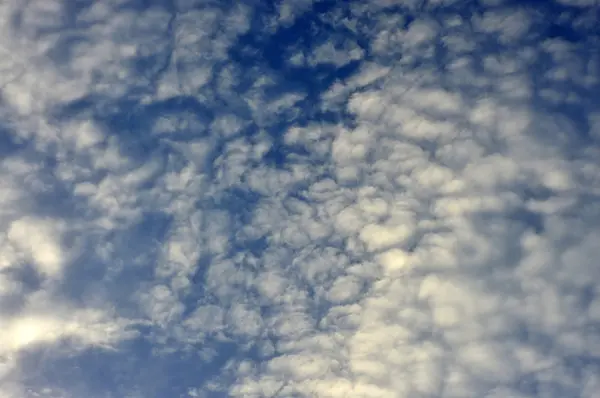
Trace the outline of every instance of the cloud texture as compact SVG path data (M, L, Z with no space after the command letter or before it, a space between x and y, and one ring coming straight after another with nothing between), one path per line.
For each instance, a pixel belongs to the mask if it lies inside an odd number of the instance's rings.
M179 0L149 5L127 0L79 1L4 1L0 8L0 383L1 397L315 397L324 398L595 397L600 389L600 207L600 142L598 2L562 0L543 4L496 1L263 1L233 2Z

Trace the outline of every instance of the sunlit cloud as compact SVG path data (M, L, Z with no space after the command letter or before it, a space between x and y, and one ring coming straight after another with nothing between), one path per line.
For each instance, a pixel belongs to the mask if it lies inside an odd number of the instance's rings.
M79 4L57 1L5 2L0 7L0 153L0 395L13 398L98 396L217 397L593 397L598 388L599 337L598 254L599 137L597 29L590 19L597 1L558 0L545 5L511 5L495 0L468 4L451 0L347 2L284 1L238 5L194 0L144 6L126 0Z

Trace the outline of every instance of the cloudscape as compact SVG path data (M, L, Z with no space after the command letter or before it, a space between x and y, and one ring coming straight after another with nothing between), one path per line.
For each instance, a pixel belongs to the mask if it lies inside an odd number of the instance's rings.
M600 6L597 0L510 1L506 0L156 0L4 0L0 10L0 398L182 398L186 397L303 398L600 398Z

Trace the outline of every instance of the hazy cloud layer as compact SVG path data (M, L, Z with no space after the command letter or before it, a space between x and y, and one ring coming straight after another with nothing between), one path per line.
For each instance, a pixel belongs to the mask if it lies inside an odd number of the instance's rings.
M45 397L594 397L600 389L600 232L600 142L598 2L568 0L520 5L496 1L379 1L363 2L303 1L249 2L177 1L145 7L130 0L70 3L46 0L0 4L0 324L0 396L14 398Z

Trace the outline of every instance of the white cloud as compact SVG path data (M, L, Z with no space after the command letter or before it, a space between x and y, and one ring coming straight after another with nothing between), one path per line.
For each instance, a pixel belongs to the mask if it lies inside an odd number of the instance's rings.
M251 306L240 303L234 303L227 313L227 325L231 334L236 335L244 339L250 339L258 337L260 335L263 325L263 321L261 316L257 309Z
M153 287L147 292L142 293L139 299L146 312L151 320L160 326L164 327L171 323L178 322L185 308L174 294L169 287L162 285L158 285Z
M0 395L18 397L78 394L79 390L62 380L50 380L50 369L95 347L113 351L124 362L135 364L144 349L126 342L140 336L139 347L148 344L165 386L177 372L182 395L209 396L212 389L229 396L405 397L532 396L530 382L541 395L592 396L598 383L592 362L600 352L600 342L592 330L600 317L597 282L598 208L591 201L598 193L597 147L580 148L581 124L547 105L551 102L587 111L597 74L583 44L556 39L542 41L532 32L542 15L488 1L491 8L470 18L428 12L451 5L453 1L386 1L333 5L328 15L312 16L313 1L281 2L270 14L247 6L228 7L209 2L177 1L177 16L158 6L139 11L120 2L96 3L73 17L64 2L4 3L0 15L19 15L20 24L2 23L2 101L0 109L16 149L0 163L0 384ZM263 57L252 52L304 17L353 31L340 37L325 32L310 49L292 45L299 67L360 62L357 72L326 87L292 87L281 71L262 68ZM129 374L118 377L119 390L86 391L87 396L157 393ZM50 352L33 372L25 357L37 350ZM193 357L207 367L190 377L181 368ZM327 120L304 120L317 109L337 113ZM590 138L598 137L596 116L589 114ZM583 358L577 369L570 363L575 356ZM408 18L397 10L419 11ZM98 286L107 291L89 299ZM63 116L67 107L84 109ZM240 62L229 55L255 59Z
M304 367L308 373L288 370L304 357L282 355L272 360L259 380L246 380L233 390L237 396L280 389L279 394L330 396L411 396L418 393L439 396L510 394L528 396L516 387L486 389L485 383L514 384L523 370L514 354L532 342L516 343L519 323L529 330L545 330L572 350L581 345L582 334L558 332L576 321L561 307L567 303L557 295L562 284L555 274L543 283L541 290L520 290L530 283L519 275L528 267L526 258L515 257L510 253L526 243L518 239L524 228L515 226L507 214L526 204L517 188L537 182L556 193L572 194L574 188L573 165L551 148L540 148L534 130L546 116L513 104L489 99L473 104L460 90L431 89L430 76L411 80L386 76L386 86L351 94L336 86L336 94L326 98L349 97L348 110L355 115L355 126L333 136L333 169L338 183L372 187L368 196L361 196L357 190L348 192L332 183L330 191L339 190L339 197L321 194L329 190L313 189L320 201L315 210L332 212L334 225L347 240L347 251L357 235L364 245L353 246L362 259L373 254L384 272L346 316L333 315L347 307L332 307L324 320L346 321L353 337L339 340L339 351L350 350L337 360L352 372L344 376L348 386L329 373L330 354L311 352L314 366ZM526 15L517 21L491 12L480 22L483 30L500 34L502 40L517 40L529 29ZM360 284L355 277L339 277L326 295L333 305L355 299ZM413 23L406 42L422 48L439 33L435 27ZM517 95L507 86L499 91L508 93L513 101L531 97L529 90ZM536 353L542 362L556 363L563 359L553 354ZM583 257L575 260L570 253L568 263L586 264L581 258L590 258L579 246L572 248ZM536 260L537 270L553 270L552 261ZM574 267L562 267L571 275L590 276L590 271L574 271ZM550 249L546 246L532 250L540 257ZM306 334L307 322L296 322L296 328ZM283 284L280 276L273 292L281 293ZM507 64L520 70L517 57ZM565 240L559 236L546 238L550 243ZM551 134L559 133L556 125L547 125ZM415 58L429 59L427 54L414 54ZM479 220L490 213L489 224ZM508 73L505 61L499 73ZM486 77L473 77L475 85ZM380 32L380 36L392 37L389 32ZM425 337L433 330L437 338ZM338 382L338 393L330 386Z
M309 57L311 65L326 64L332 64L337 67L341 67L353 61L357 61L363 58L365 52L356 43L345 41L337 45L330 38L329 40L323 43L311 52Z
M106 315L96 311L78 311L68 317L42 314L23 315L13 320L5 321L2 334L3 348L4 353L18 351L39 344L55 343L62 339L73 338L85 346L89 345L110 346L131 335L126 333L127 321L116 322L106 319Z
M20 313L11 315L4 313L0 315L0 338L3 343L0 349L0 356L3 360L4 370L0 372L0 380L8 377L8 381L3 379L1 393L6 394L14 394L9 396L20 397L29 395L21 391L21 385L18 381L24 379L21 373L27 374L28 370L22 368L19 359L21 354L69 342L69 346L73 353L93 347L109 350L114 350L122 341L134 338L137 334L133 327L136 321L117 317L109 310L89 308L79 308L63 303L45 292L41 291L26 298L26 303ZM52 356L49 352L43 359L50 362ZM6 388L3 381L7 381ZM41 394L47 389L42 389Z
M33 261L41 275L52 278L60 275L65 262L65 255L61 247L61 242L56 240L60 235L60 225L49 220L37 220L29 218L22 218L11 223L7 236L9 242Z
M327 297L329 301L336 304L355 301L360 293L362 286L362 281L354 275L345 275L337 278L328 292Z
M496 10L485 12L481 17L477 16L472 19L476 29L489 34L496 35L502 43L510 45L512 41L519 40L530 30L531 16L522 10L506 8L506 10Z
M1 291L1 355L10 359L7 373L3 371L0 394L18 397L52 394L53 388L23 389L18 374L27 374L26 363L19 358L27 352L58 346L67 350L96 347L116 350L121 342L134 337L132 314L119 307L109 310L119 293L110 291L98 298L90 299L95 282L108 285L132 268L127 258L114 258L116 247L127 245L132 238L126 234L148 214L158 210L180 218L197 199L184 197L198 188L197 178L188 174L203 167L197 147L178 155L193 165L175 171L153 186L165 164L157 157L147 162L131 157L117 131L100 120L102 112L111 112L111 105L90 108L64 121L60 114L62 107L75 100L95 98L106 103L130 96L144 103L154 92L154 76L171 51L172 42L167 34L172 17L161 8L152 8L142 13L121 9L122 3L108 2L81 9L76 17L63 1L52 2L30 2L25 5L15 2L4 4L2 14L19 23L3 23L2 52L10 55L3 63L3 92L2 113L13 137L6 138L23 148L2 160L3 188L0 225ZM156 274L168 284L154 283L148 290L136 284L129 286L128 298L142 297L138 314L160 326L180 320L184 308L176 294L185 294L194 271L196 254L185 235L173 233L164 261L174 268L174 272L166 272L159 263ZM185 25L198 19L193 14L181 15L172 26L182 34L186 27L203 34L201 38L188 35L177 43L176 54L179 83L186 84L197 72L190 55L211 55L211 63L224 58L229 43L248 28L247 8L235 7L223 17L218 11L214 27ZM214 224L218 218L208 217L207 248L214 251L223 250L223 229ZM151 263L143 265L150 268L162 259L152 258L157 241L143 247ZM177 132L186 128L193 130L204 122L191 119L189 124L174 126ZM135 69L144 62L155 65L140 72ZM144 255L120 250L119 254L136 258ZM187 85L174 93L198 89ZM29 277L29 262L38 273ZM58 359L48 357L41 369ZM62 31L70 22L75 24L68 32ZM198 45L205 46L204 54L195 50ZM77 289L83 290L83 297L77 297ZM225 119L223 129L233 123ZM100 276L100 281L86 280ZM50 197L59 191L58 198Z
M309 11L313 4L313 0L301 0L295 1L289 0L285 0L278 4L277 3L278 18L278 22L285 26L289 26L293 24L294 20L301 16L306 12Z

